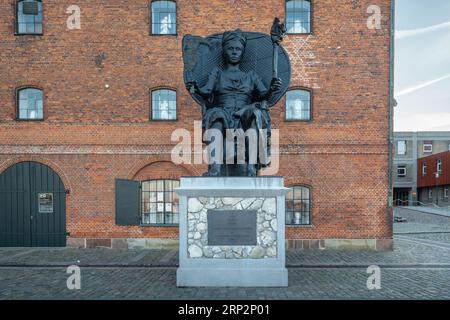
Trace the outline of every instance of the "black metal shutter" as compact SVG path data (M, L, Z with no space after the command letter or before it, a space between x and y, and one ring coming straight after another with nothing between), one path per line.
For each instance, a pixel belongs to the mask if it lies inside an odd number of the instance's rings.
M124 226L129 225L140 225L140 218L139 220L140 213L140 183L137 181L119 179L115 179L115 187L116 221L116 225L120 225Z

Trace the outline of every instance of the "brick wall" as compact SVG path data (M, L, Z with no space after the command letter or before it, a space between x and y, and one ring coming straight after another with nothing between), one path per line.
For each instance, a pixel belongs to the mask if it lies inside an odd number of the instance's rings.
M184 88L181 41L184 34L207 35L239 27L243 30L268 33L274 16L284 17L284 1L194 0L177 2L177 36L149 36L148 0L75 1L81 9L81 30L67 30L66 25L66 9L73 1L58 0L44 1L44 36L14 36L14 0L0 0L0 7L0 172L18 161L31 159L47 164L59 173L70 192L67 204L67 227L72 237L138 237L177 238L177 229L166 227L119 227L114 224L114 178L174 178L183 175L201 175L205 166L177 167L170 163L171 133L176 128L192 129L194 120L201 120L201 111ZM287 227L288 239L376 239L391 238L392 232L388 207L389 44L390 0L313 1L312 35L289 35L283 43L291 58L293 73L291 87L306 87L313 90L313 122L285 122L284 99L272 110L273 126L279 129L282 155L279 174L284 176L287 184L306 184L312 187L312 227ZM27 85L38 86L44 90L44 122L16 122L15 88ZM149 121L150 105L150 90L159 87L177 89L177 122ZM370 31L366 25L368 5L379 5L382 12L382 29ZM98 66L95 59L103 55L104 59Z

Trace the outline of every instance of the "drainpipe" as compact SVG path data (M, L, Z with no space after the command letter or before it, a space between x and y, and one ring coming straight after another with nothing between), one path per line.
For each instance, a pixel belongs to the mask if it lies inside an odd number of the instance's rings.
M390 35L389 58L390 69L389 72L389 163L388 186L388 220L391 226L391 233L393 226L393 184L392 180L393 162L393 154L392 150L393 144L393 117L394 95L394 56L395 34L395 0L391 0L390 7Z

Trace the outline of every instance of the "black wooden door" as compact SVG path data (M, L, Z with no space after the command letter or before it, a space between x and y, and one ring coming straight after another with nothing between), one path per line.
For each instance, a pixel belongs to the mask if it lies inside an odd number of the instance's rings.
M0 175L0 246L14 247L29 246L55 247L66 245L66 219L65 188L58 174L46 165L34 162L23 162L10 167Z

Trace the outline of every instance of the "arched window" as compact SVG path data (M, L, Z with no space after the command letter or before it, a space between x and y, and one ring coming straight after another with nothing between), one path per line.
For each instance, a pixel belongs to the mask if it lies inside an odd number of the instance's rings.
M151 34L158 35L177 34L176 25L176 19L177 21L176 12L176 1L166 0L162 1L158 0L156 1L152 1L151 6Z
M286 27L288 33L299 34L311 33L311 0L286 0Z
M296 90L291 90L286 93L286 120L308 121L311 120L311 91L304 89L294 89Z
M176 91L168 89L160 89L152 91L151 96L151 120L176 120L177 116L176 115Z
M177 194L172 189L179 187L179 180L150 180L148 181L143 181L141 185L142 190L141 199L141 224L146 225L157 224L170 225L179 223L179 199Z
M292 186L290 191L286 196L286 225L311 225L311 199L310 188L306 186L298 185L300 186Z
M42 22L43 18L42 11L42 1L32 0L21 0L17 1L16 8L16 34L42 34Z
M33 88L23 88L18 91L17 98L18 108L17 106L18 114L18 119L23 120L43 120L43 91L39 89Z

